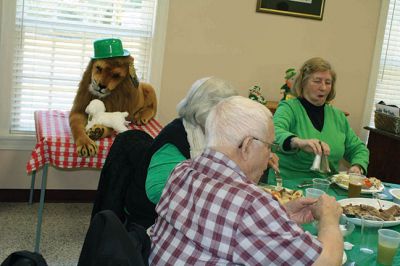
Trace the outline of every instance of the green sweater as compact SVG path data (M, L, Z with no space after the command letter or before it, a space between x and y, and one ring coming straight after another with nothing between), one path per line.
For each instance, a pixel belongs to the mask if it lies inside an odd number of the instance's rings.
M324 108L324 124L321 132L315 129L306 111L298 99L293 99L285 101L281 101L274 115L274 121L276 141L281 147L286 139L290 136L295 135L302 139L318 139L328 144L330 148L329 164L332 172L337 174L339 165L339 161L343 158L352 165L359 164L366 171L369 161L369 152L364 143L362 142L351 128L343 112L330 105L326 104ZM317 177L323 177L323 175L310 170L312 164L315 156L313 153L308 153L301 150L295 152L283 152L278 153L280 170L284 185L291 188L296 184L306 179ZM275 184L275 177L273 171L270 171L268 183Z
M145 185L146 192L148 199L156 205L160 199L163 190L173 169L174 169L176 165L185 160L187 158L179 151L177 147L171 144L164 144L152 157L148 169Z

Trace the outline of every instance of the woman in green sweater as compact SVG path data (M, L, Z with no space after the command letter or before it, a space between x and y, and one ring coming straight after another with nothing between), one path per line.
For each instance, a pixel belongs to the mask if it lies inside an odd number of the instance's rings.
M329 104L335 97L335 88L336 74L329 63L321 58L312 58L305 62L301 68L292 89L297 98L285 101L281 101L274 115L274 123L276 134L276 141L282 149L278 154L281 175L283 179L283 185L287 187L293 187L300 182L316 177L327 176L310 170L315 156L324 154L328 157L330 169L334 173L338 173L339 161L343 158L352 165L347 171L360 174L365 174L369 161L369 151L351 128L344 113ZM269 183L275 184L274 172L270 171L269 176Z

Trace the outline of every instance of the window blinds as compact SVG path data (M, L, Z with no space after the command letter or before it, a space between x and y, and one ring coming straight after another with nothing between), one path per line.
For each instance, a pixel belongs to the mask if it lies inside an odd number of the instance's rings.
M385 30L378 73L376 89L374 100L374 105L380 101L383 101L387 104L396 105L400 107L400 1L396 0L391 0L390 2ZM370 125L373 125L375 107L374 106L371 116Z
M59 110L70 110L80 80L93 52L93 43L94 39L116 37L122 40L124 48L128 50L135 59L135 66L140 79L148 79L151 45L152 45L156 0L17 0L16 13L16 35L13 69L13 87L11 109L10 133L25 133L34 131L33 111L38 110L54 109Z

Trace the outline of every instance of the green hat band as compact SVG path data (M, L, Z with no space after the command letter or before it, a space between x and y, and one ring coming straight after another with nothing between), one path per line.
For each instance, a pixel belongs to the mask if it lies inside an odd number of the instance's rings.
M113 38L109 38L107 39L101 39L94 41L93 45L94 47L94 55L91 59L99 59L117 57L121 57L128 56L130 55L129 51L123 49L122 43L120 39Z

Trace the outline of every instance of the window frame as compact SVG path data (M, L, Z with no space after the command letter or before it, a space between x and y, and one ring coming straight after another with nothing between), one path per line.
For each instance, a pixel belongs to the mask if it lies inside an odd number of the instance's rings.
M14 134L10 133L10 129L12 88L12 74L13 60L14 34L16 10L16 0L9 0L5 1L0 1L0 58L3 58L0 62L0 83L2 87L0 89L0 150L6 149L9 150L32 150L36 143L36 136L33 134ZM157 11L155 16L153 45L150 53L149 82L155 87L156 91L157 99L159 99L160 93L159 88L161 87L162 71L166 34L166 30L168 18L169 0L157 1Z
M382 0L376 37L376 41L375 45L373 58L371 66L368 88L364 105L363 117L362 118L362 123L360 127L360 137L366 144L368 140L368 131L363 128L370 125L371 118L371 114L374 109L374 102L376 90L377 81L378 77L381 58L382 48L384 40L385 30L390 2L390 0Z

